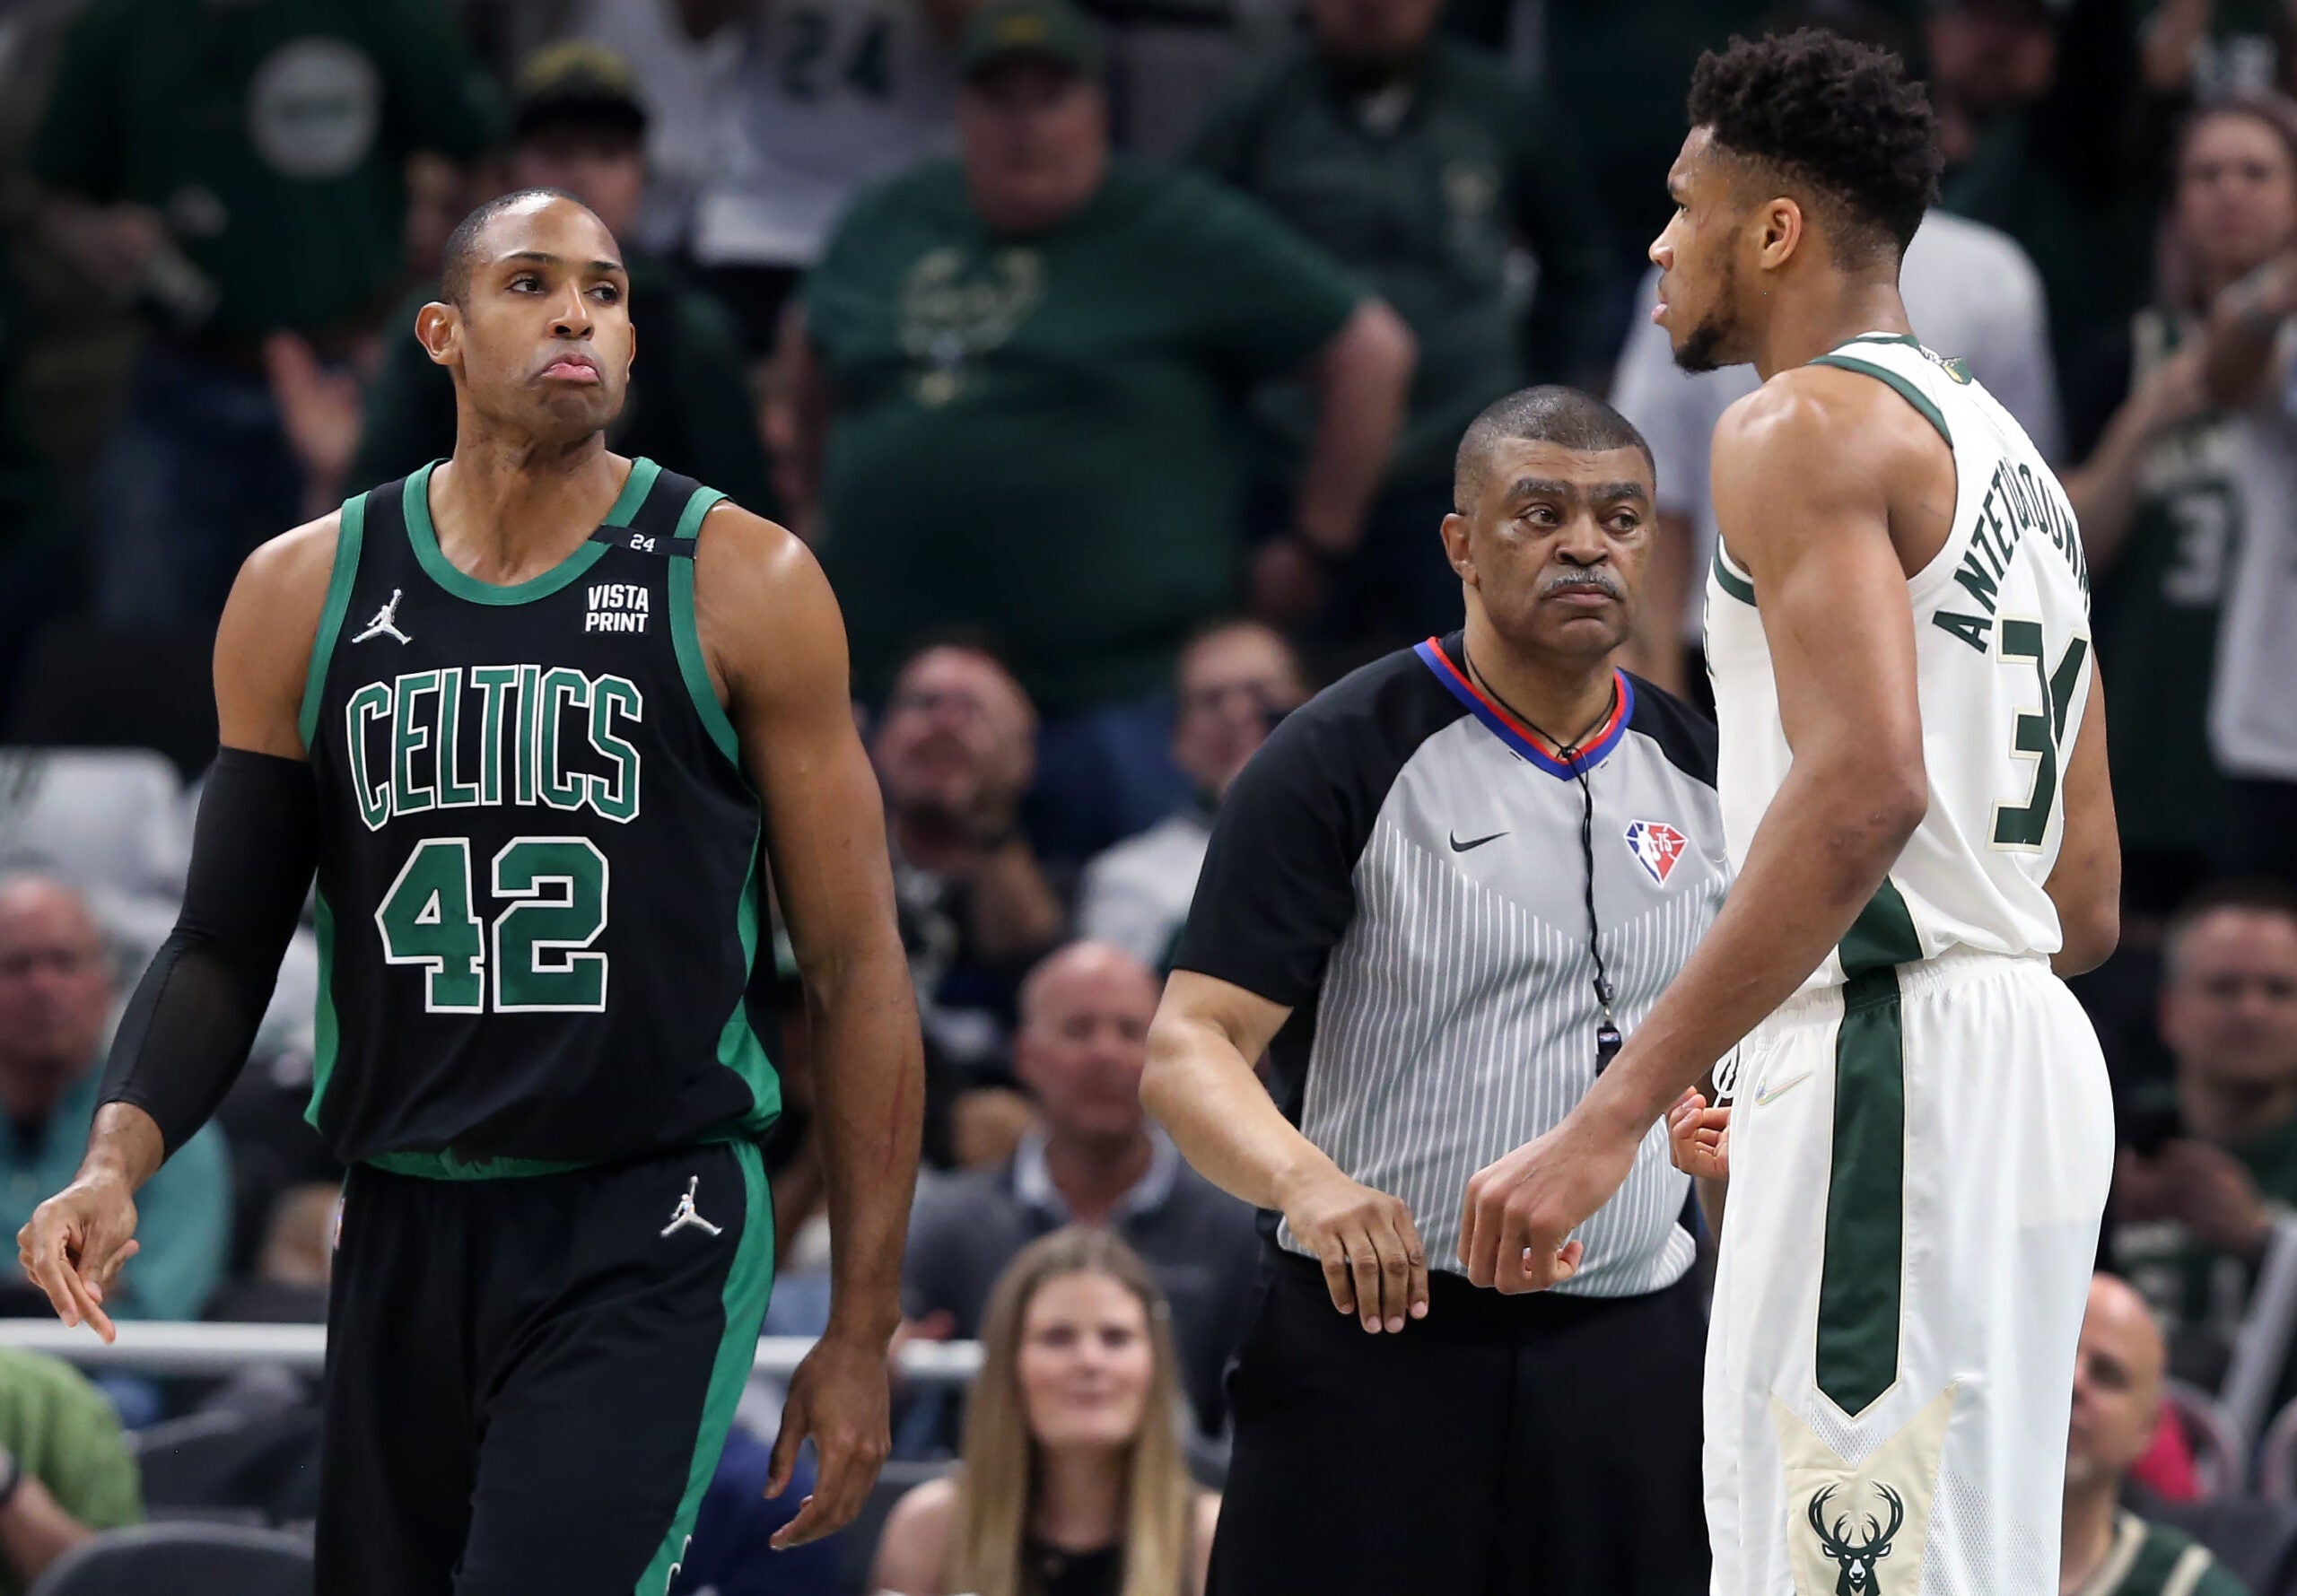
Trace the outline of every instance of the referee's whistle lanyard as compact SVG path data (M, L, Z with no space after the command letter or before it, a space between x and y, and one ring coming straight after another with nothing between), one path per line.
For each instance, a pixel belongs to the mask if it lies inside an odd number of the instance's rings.
M1614 992L1601 948L1594 886L1594 854L1593 844L1594 802L1589 769L1581 757L1581 746L1588 736L1607 722L1618 705L1619 687L1616 673L1603 711L1571 742L1563 744L1504 698L1468 657L1463 639L1461 659L1480 689L1524 725L1557 749L1557 756L1568 765L1582 791L1583 804L1579 837L1583 863L1583 883L1588 927L1588 946L1594 967L1593 988L1601 1016L1595 1033L1597 1074L1601 1073L1620 1050L1623 1040L1613 1016Z

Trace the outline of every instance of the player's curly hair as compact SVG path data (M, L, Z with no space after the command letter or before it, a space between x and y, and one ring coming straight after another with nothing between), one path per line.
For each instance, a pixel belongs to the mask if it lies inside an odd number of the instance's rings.
M1735 36L1723 53L1705 52L1695 68L1687 104L1691 126L1710 127L1716 143L1808 184L1845 222L1879 245L1886 237L1902 255L1927 209L1938 197L1942 160L1933 111L1921 85L1908 79L1899 57L1826 31L1804 29L1753 41Z

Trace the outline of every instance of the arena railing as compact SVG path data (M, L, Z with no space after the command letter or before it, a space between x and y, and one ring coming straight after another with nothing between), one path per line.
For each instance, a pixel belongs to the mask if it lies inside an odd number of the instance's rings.
M129 1372L156 1375L227 1375L254 1366L282 1366L316 1374L325 1363L326 1329L322 1325L136 1321L119 1321L117 1340L106 1344L87 1329L39 1319L0 1320L0 1345L47 1352L91 1372ZM963 1385L972 1381L981 1366L981 1345L969 1341L907 1341L896 1351L896 1367L904 1378L921 1385ZM787 1377L814 1344L808 1337L766 1337L760 1340L754 1367L758 1375Z

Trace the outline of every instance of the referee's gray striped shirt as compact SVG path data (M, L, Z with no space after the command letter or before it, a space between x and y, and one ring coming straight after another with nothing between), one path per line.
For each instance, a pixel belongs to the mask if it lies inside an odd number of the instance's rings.
M1580 842L1583 793L1572 772L1466 683L1457 635L1379 660L1328 690L1282 724L1224 801L1175 962L1294 1008L1272 1048L1271 1087L1301 1129L1351 1177L1409 1204L1434 1267L1454 1270L1465 1182L1481 1166L1557 1124L1594 1080L1596 1025ZM1620 713L1583 755L1592 790L1596 913L1621 1029L1639 1024L1715 917L1727 880L1709 723L1656 687L1621 675ZM1658 1289L1677 1280L1693 1260L1694 1241L1681 1225L1689 1182L1669 1164L1664 1123L1648 1134L1623 1189L1579 1231L1586 1259L1564 1292L1619 1296ZM1300 1251L1281 1225L1278 1243Z

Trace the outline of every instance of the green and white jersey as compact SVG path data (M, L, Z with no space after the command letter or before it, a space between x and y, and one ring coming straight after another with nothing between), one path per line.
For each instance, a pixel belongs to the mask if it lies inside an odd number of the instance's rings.
M2092 676L2088 574L2073 514L2059 484L2019 424L1961 366L1903 335L1865 334L1813 362L1867 374L1892 388L1935 427L1952 450L1958 477L1952 530L1938 554L1906 584L1915 626L1929 807L1874 899L1808 984L1835 985L1865 970L1934 958L1957 946L2013 955L2053 954L2062 943L2059 921L2045 887L2063 839L2060 776L2070 758ZM1706 636L1721 738L1718 789L1734 871L1742 868L1753 834L1791 767L1757 589L1730 553L1725 526L1707 584Z
M2177 1530L2150 1523L2124 1510L2117 1518L2112 1546L2102 1565L2074 1596L2248 1596L2247 1588L2215 1561L2208 1550Z

